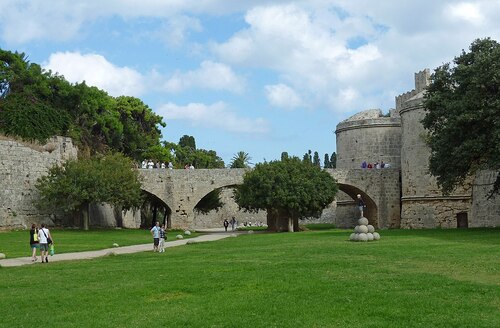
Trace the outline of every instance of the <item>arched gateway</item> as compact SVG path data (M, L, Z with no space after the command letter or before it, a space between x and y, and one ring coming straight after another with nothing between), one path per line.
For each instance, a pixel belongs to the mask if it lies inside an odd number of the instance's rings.
M152 169L140 169L143 190L156 196L171 209L171 223L173 228L193 228L194 209L198 202L205 196L212 191L220 188L242 184L245 169L206 169L184 170ZM360 193L367 204L365 215L374 226L381 228L392 228L399 227L400 219L400 171L396 169L365 170L361 169L340 170L334 169L326 169L337 180L339 188L354 199Z

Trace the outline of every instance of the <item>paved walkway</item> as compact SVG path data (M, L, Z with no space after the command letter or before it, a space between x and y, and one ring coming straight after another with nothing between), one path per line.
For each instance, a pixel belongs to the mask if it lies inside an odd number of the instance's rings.
M91 259L112 254L126 254L149 251L152 251L152 243L128 246L105 249L93 251L89 251L70 253L56 254L53 256L49 256L49 263L53 262L73 260L78 260ZM166 248L184 245L190 241L199 242L213 241L223 239L231 236L233 234L229 233L223 233L209 234L187 239L184 239L165 242L165 248ZM38 262L31 262L31 257L27 257L7 259L0 260L0 266L5 267L10 267L34 264L36 263L40 263L40 256L38 256Z

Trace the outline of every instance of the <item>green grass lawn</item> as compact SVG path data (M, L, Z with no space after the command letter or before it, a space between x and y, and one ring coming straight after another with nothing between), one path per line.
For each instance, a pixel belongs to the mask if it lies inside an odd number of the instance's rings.
M11 268L0 268L0 327L30 327L41 321L52 327L399 327L498 327L500 322L500 229L469 229L465 230L401 230L381 231L382 238L379 242L357 243L347 241L350 230L327 230L274 234L247 234L214 242L200 243L167 249L163 254L149 252L114 256L91 260L42 264Z
M141 244L152 243L152 237L149 230L126 229L101 229L86 231L70 229L71 230L50 229L54 242L57 253L61 253L76 252L112 248L114 242L121 246L127 246ZM16 231L0 232L0 253L6 254L7 258L24 257L31 256L31 249L29 243L29 229L22 231ZM167 241L175 240L176 234L183 234L183 231L170 230L167 234ZM194 237L200 234L193 233L191 236L184 236L185 238Z

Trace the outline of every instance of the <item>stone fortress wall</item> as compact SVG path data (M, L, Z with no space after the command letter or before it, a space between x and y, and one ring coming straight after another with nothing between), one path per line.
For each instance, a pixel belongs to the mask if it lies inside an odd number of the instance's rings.
M459 226L482 227L500 226L500 196L493 197L488 200L486 196L496 178L496 172L481 172L466 185L457 188L452 194L444 196L437 186L436 179L429 174L428 164L430 150L425 141L426 132L421 122L425 115L423 104L425 88L429 85L430 71L426 69L415 74L415 89L395 97L396 109L390 111L389 117L383 117L380 110L369 110L361 112L338 124L336 129L337 143L338 168L355 168L360 166L363 161L371 162L380 161L391 164L391 169L400 169L401 189L401 211L400 228L454 228ZM349 216L353 204L352 198L341 193L338 198L337 216Z
M59 223L62 218L55 215L50 215L41 212L35 207L34 202L38 197L38 192L35 186L37 179L47 174L50 167L77 156L77 150L70 138L56 137L51 139L44 145L18 141L1 136L0 143L0 229L25 228L31 223L46 223L51 225Z
M379 224L385 228L431 228L435 227L452 228L459 226L459 222L470 227L483 227L500 226L500 196L486 198L498 172L481 171L469 184L458 189L450 195L444 197L437 187L436 180L428 172L429 149L424 141L425 133L421 121L425 114L422 104L425 89L429 79L429 69L415 74L415 89L396 97L396 109L390 111L388 116L384 116L380 110L367 110L353 116L337 125L337 174L342 174L342 169L352 175L346 180L357 183L359 190L348 184L344 185L335 202L330 205L319 219L312 218L304 222L334 223L339 227L352 227L357 215L353 198L359 192L378 197L382 194L389 199L372 199L387 207L379 209ZM35 208L33 201L39 196L35 187L36 180L47 173L50 167L77 156L77 150L69 138L55 137L45 145L30 144L0 136L0 229L25 228L31 223L47 223L51 225L58 225L66 223L64 215L44 213ZM146 181L147 185L154 189L145 191L158 195L165 195L164 201L177 216L190 227L199 228L221 227L223 220L234 215L239 222L266 222L266 212L252 213L240 211L233 199L232 189L228 185L228 180L237 183L230 175L238 174L236 170L195 170L191 176L182 170L164 171L160 170L145 176L152 181ZM96 206L91 209L93 226L118 226L137 228L141 225L140 211L121 213L108 206ZM222 187L222 201L227 204L220 210L204 214L185 212L211 190ZM391 167L382 169L375 175L359 167L363 161L390 163Z

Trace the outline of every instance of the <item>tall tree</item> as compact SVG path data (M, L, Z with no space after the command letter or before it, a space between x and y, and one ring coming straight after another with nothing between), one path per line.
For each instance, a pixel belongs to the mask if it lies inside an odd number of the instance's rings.
M333 152L330 158L330 168L336 168L337 157L336 152Z
M60 94L67 92L69 84L59 77L44 71L38 64L30 63L23 53L14 53L0 49L0 131L6 134L19 136L24 139L43 141L54 135L67 133L70 123L70 117L66 110L67 100L56 102L55 99L59 99Z
M324 168L331 168L329 157L330 156L326 153L325 152L324 159Z
M240 207L250 211L266 210L268 214L268 225L272 230L279 231L285 230L292 231L298 231L298 220L304 217L320 215L322 210L332 202L338 189L336 182L331 175L310 163L304 162L295 157L282 161L272 161L268 163L258 163L253 170L245 173L243 184L238 187L235 192L235 200Z
M62 166L56 165L49 170L49 174L38 179L36 185L40 193L39 206L59 210L81 212L83 216L83 227L86 231L89 227L89 204L94 203L108 203L123 209L140 206L142 202L140 184L137 170L133 170L131 160L120 154L113 154L108 156L66 161Z
M303 155L303 162L308 163L312 163L312 152L311 150L307 150L309 151Z
M314 152L313 161L313 165L318 166L316 167L321 167L321 164L318 152L316 151Z
M426 115L422 122L424 126L428 131L428 141L431 151L429 165L430 173L437 177L437 182L444 193L449 193L458 185L462 184L467 177L482 169L490 169L498 172L497 178L492 189L492 194L500 192L500 44L494 40L488 38L474 40L467 53L464 49L460 56L454 58L453 65L447 63L435 69L425 95L424 105L426 110Z
M231 164L230 163L230 168L249 168L250 166L250 162L251 158L248 153L247 153L243 151L239 151L238 153L233 156Z
M196 148L195 138L192 136L187 135L183 135L180 139L178 145L181 147L186 148L190 148L193 150L197 149Z

